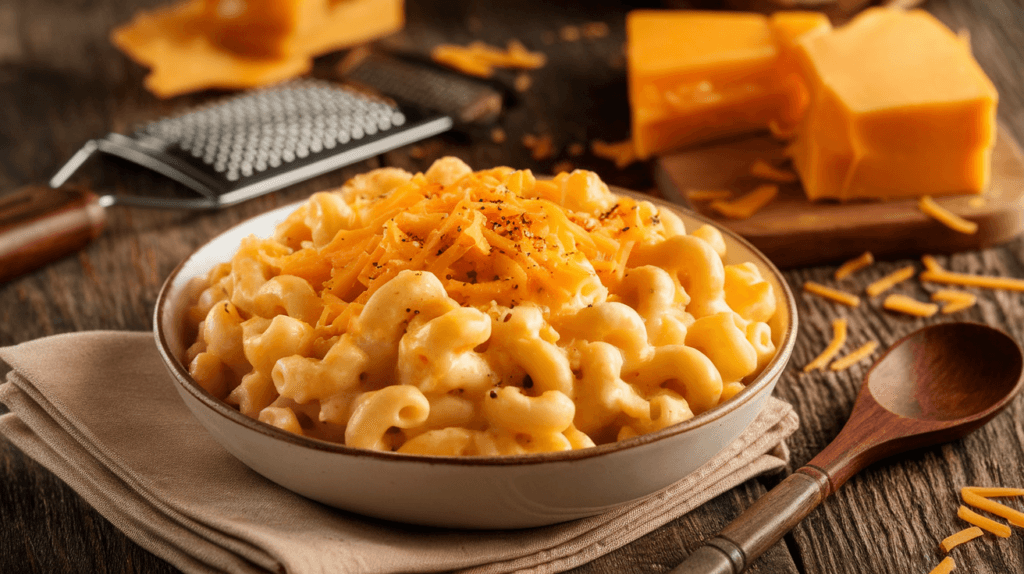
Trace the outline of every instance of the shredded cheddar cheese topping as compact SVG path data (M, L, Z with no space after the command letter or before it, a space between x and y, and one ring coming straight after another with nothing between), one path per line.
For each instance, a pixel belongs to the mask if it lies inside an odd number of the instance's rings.
M462 305L487 305L491 300L511 308L526 298L554 308L573 304L572 297L620 279L633 246L661 232L657 207L622 196L600 210L599 216L560 207L567 187L587 188L597 176L589 172L564 173L549 181L537 181L529 170L515 171L506 167L466 175L449 185L430 183L420 173L384 196L370 196L351 191L342 194L355 209L351 215L359 219L358 225L337 231L331 241L319 247L309 246L275 257L281 274L299 276L330 296L320 325L347 318L345 301L364 304L379 287L406 269L431 271L440 279L447 292ZM298 223L307 215L301 210L289 217ZM302 238L291 238L296 248Z

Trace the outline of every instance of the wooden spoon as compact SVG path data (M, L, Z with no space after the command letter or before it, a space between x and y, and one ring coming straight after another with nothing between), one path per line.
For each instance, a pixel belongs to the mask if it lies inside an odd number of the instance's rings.
M687 558L672 574L738 574L855 474L868 465L893 455L958 439L983 425L1009 404L1021 389L1024 360L1020 346L1005 333L983 325L970 323L945 323L922 328L896 342L867 373L850 418L838 436L819 454L754 503L744 513Z

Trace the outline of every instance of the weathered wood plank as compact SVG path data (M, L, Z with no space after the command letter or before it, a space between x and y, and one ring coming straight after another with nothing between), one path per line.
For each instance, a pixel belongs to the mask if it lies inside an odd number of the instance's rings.
M347 177L383 164L424 170L435 157L453 153L478 168L503 163L547 174L560 160L597 171L611 183L643 191L652 188L648 166L640 163L622 171L591 155L569 156L569 144L623 139L629 131L622 53L624 6L613 2L527 3L498 4L466 1L435 9L428 3L408 2L410 29L395 42L422 51L441 39L463 42L478 38L501 44L514 37L549 54L549 66L532 73L532 87L513 101L501 123L508 136L504 144L491 141L488 130L442 136L422 144L422 159L401 150L221 212L200 214L113 208L109 230L85 251L0 288L0 346L55 333L91 329L146 329L161 280L192 249L238 221L343 182ZM136 8L166 3L162 0L107 0L101 3L13 0L0 6L0 115L0 190L45 180L83 141L107 132L127 130L136 123L203 99L197 95L161 103L140 88L144 71L110 48L105 31L129 18ZM956 489L966 484L1019 485L1024 472L1024 403L1020 402L968 439L868 468L751 568L753 572L926 572L939 561L938 540L958 529ZM132 543L55 477L0 438L0 521L5 527L0 542L0 571L172 572L170 565ZM790 442L795 466L807 461L837 434L852 404L867 362L844 373L799 373L827 342L832 318L846 315L852 324L849 348L872 337L884 345L928 322L879 311L877 299L854 311L799 294L802 329L792 363L777 391L802 415L802 427ZM1000 116L1019 140L1024 140L1024 11L1012 0L954 2L934 0L927 7L950 25L970 29L976 53L1001 92ZM668 571L703 538L715 533L777 480L768 478L749 482L638 541L579 568L579 572ZM1017 531L1010 540L979 539L954 551L971 572L1024 572L1024 540ZM1024 240L1003 247L940 259L953 270L1024 277ZM979 306L953 317L994 324L1024 340L1024 294L981 292ZM91 166L82 178L99 188L174 193L174 188L158 176L106 162ZM561 27L597 20L610 23L609 37L566 42L557 38ZM535 161L520 140L526 134L551 133L557 151L550 157ZM795 289L806 279L829 282L832 267L790 271L788 279ZM857 287L907 262L884 262L850 280ZM897 288L923 299L933 287L920 287L915 280Z

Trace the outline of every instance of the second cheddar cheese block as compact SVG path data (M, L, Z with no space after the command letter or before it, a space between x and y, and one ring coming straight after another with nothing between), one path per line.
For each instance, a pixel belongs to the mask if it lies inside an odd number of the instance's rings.
M917 10L906 12L878 8L867 10L844 27L833 32L807 37L797 43L796 54L809 91L810 101L790 151L809 199L833 198L840 200L981 192L988 183L991 149L994 144L997 92L960 38L927 12Z
M782 12L770 18L760 14L731 12L637 10L627 16L629 94L632 114L634 147L641 158L684 145L766 128L773 122L790 124L802 108L793 84L792 65L780 67L783 62L792 61L788 56L797 38L813 30L829 29L828 21L823 15L804 12Z
M770 15L768 23L779 53L775 68L777 88L785 94L782 108L776 110L776 116L769 121L768 126L775 135L781 137L788 137L792 135L804 113L808 104L809 96L795 55L797 42L804 38L817 34L830 32L832 28L828 18L820 12L786 11Z

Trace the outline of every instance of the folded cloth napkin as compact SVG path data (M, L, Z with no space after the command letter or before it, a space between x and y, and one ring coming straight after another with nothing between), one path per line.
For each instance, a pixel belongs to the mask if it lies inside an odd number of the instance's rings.
M0 399L11 411L0 417L0 432L23 451L56 474L129 537L186 572L419 572L461 570L475 572L554 572L578 566L634 540L754 476L783 468L789 457L783 441L796 429L799 420L789 405L774 398L738 440L696 472L660 492L598 516L547 527L505 532L450 530L404 525L354 515L313 502L274 484L243 465L213 440L192 416L176 393L149 333L93 332L55 336L0 349L0 359L8 364L7 382L0 386Z

